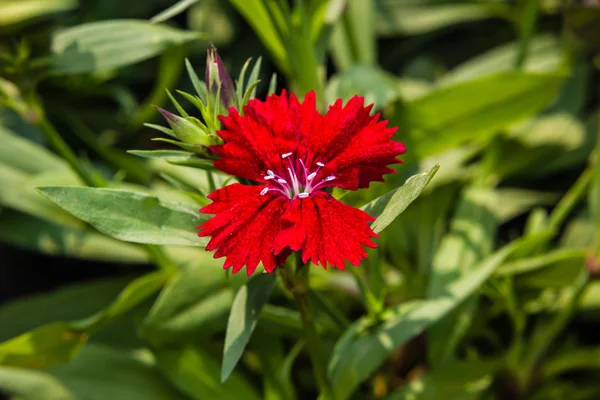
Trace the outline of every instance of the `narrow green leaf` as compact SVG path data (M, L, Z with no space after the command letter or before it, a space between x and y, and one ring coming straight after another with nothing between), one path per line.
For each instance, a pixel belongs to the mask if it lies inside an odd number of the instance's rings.
M161 12L150 19L151 22L155 23L159 23L164 22L174 17L183 12L199 1L200 0L181 0Z
M267 96L269 96L275 93L277 89L277 74L274 72L272 75L269 85Z
M0 392L7 394L13 398L26 399L45 399L78 400L61 382L49 374L39 371L27 369L0 367Z
M227 287L227 280L218 261L214 260L210 253L198 250L194 253L193 262L182 269L170 280L160 294L143 322L140 331L143 337L155 343L172 342L178 342L188 338L196 338L200 335L207 335L214 331L214 327L221 330L224 326L233 301L233 291Z
M587 253L586 250L574 249L558 249L542 255L520 259L515 261L508 262L502 265L497 271L497 275L502 276L509 276L527 273L541 269L562 265L569 266L583 265L585 261Z
M206 240L198 238L195 229L205 218L193 211L174 204L168 204L161 201L156 197L136 192L112 189L59 186L54 187L41 187L37 189L46 197L70 213L88 223L103 233L121 240L138 243L201 246L206 244Z
M159 125L147 123L145 123L144 126L154 129L167 135L176 139L177 139L177 137L174 133L172 129Z
M59 12L65 11L76 8L78 4L78 0L3 0L0 4L0 27L8 26L21 23L28 20L38 17Z
M169 90L165 89L166 92L168 97L172 103L175 107L177 111L182 118L188 118L189 116L185 110L173 96Z
M51 47L53 55L52 60L53 67L51 71L56 74L73 74L93 72L119 68L136 63L155 56L161 53L171 46L180 45L199 38L199 33L180 30L142 20L107 20L79 25L62 30L53 37Z
M468 275L477 263L491 252L494 245L498 223L495 213L500 199L499 194L490 189L472 186L465 189L461 195L456 212L451 222L449 232L442 240L433 260L428 287L427 298L435 298L443 295L447 284ZM428 333L428 356L430 363L434 369L452 358L455 350L464 334L471 324L478 303L477 298L473 297L433 325Z
M257 324L261 310L267 301L276 283L276 274L263 273L252 278L243 286L237 292L232 306L227 325L221 372L221 381L225 382L232 372L240 359L249 340Z
M6 209L2 211L0 227L0 241L22 248L39 252L44 254L77 258L85 260L93 260L123 264L128 263L143 263L148 262L147 253L137 245L120 241L83 227L72 227L43 220L36 217Z
M481 398L483 393L487 391L491 385L493 380L493 374L498 367L498 362L474 360L453 363L437 370L432 371L419 378L413 380L407 385L393 392L386 400L403 400L407 399L416 400L443 399L444 400L476 400Z
M189 160L194 157L194 153L189 152L185 151L173 150L128 150L127 152L131 154L145 158L162 159L169 161L185 161Z
M187 58L185 62L187 72L189 76L193 86L200 100L205 103L208 96L207 88L206 83L200 80L193 67Z
M43 147L38 145L31 141L23 138L4 127L0 126L0 140L3 144L0 147L0 163L27 174L36 174L53 170L62 169L66 167L65 163L58 157ZM30 161L35 159L35 163Z
M57 364L69 362L77 354L88 338L88 333L77 331L71 328L65 322L56 322L38 328L0 344L0 365L14 367L37 368L46 368Z
M464 4L459 3L453 4L419 4L413 5L393 0L381 0L376 2L376 28L378 33L385 36L408 35L422 34L447 27L454 24L496 17L508 17L510 10L507 5L494 3L472 4L468 3Z
M158 271L140 277L129 283L118 296L109 306L93 315L82 320L71 322L70 327L79 331L85 331L91 334L98 330L112 320L124 314L136 306L163 287L170 275L164 271Z
M425 96L412 101L406 105L404 116L409 125L417 147L416 151L422 157L442 152L468 141L484 142L500 130L534 115L554 99L564 79L562 74L535 74L523 72L507 72L470 81L439 89Z
M377 218L370 227L374 232L378 233L384 230L390 224L420 195L439 168L438 164L427 172L410 177L403 186L388 193L362 207L362 210L373 217Z
M256 86L255 82L257 82L259 77L262 61L262 57L258 57L255 63L249 76L246 88L244 89L245 95L244 97L248 96L248 92L250 92L250 98L254 98L256 91Z
M374 104L377 110L399 99L400 95L400 82L396 77L388 73L377 67L368 65L353 65L333 77L329 81L326 90L326 94L328 103L333 104L335 100L339 98L347 100L356 95L364 96L366 104Z

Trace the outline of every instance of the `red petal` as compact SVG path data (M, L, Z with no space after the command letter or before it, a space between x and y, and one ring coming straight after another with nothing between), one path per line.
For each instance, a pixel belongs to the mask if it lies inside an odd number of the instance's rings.
M284 90L280 95L270 95L265 102L255 99L251 100L244 110L243 117L233 108L229 110L229 116L220 116L223 127L217 134L227 143L220 145L212 146L211 150L222 158L214 162L215 167L227 173L256 181L262 182L267 170L280 171L286 171L281 155L290 152L302 151L303 157L305 150L300 141L303 136L301 132L311 126L313 119L320 117L315 107L315 97L313 92L308 94L303 103L299 102L293 93L289 98Z
M372 105L364 107L364 98L355 96L348 101L346 105L342 108L342 101L338 100L328 111L322 119L316 123L306 138L310 151L314 156L313 162L319 161L325 164L320 176L336 175L336 179L329 185L351 190L368 187L371 181L383 181L383 175L394 171L386 165L402 162L395 158L405 152L404 144L390 140L398 128L386 128L387 121L378 121L379 115L370 116Z
M356 266L368 255L362 246L377 247L370 238L379 236L370 229L367 223L375 219L361 210L351 207L340 202L324 191L319 191L307 198L303 199L296 198L292 203L290 208L283 214L284 228L277 237L273 246L276 254L287 248L296 251L302 250L302 259L305 264L309 260L326 268L327 263L336 268L344 269L345 260Z
M290 204L288 199L270 194L259 195L263 187L234 184L217 190L208 196L214 202L199 211L203 213L216 214L213 218L198 227L201 231L197 234L202 237L207 236L212 237L206 248L209 251L217 249L214 258L227 257L223 268L233 267L233 273L237 273L245 264L248 275L252 275L260 261L268 272L272 272L277 266L283 264L289 253L278 256L274 255L271 246L281 228L281 217Z

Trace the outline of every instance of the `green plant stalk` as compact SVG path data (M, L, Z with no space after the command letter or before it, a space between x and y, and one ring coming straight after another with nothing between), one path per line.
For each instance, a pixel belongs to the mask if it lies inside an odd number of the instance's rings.
M525 63L528 52L529 45L535 29L539 8L539 0L524 0L523 8L521 11L521 19L519 27L520 41L518 53L515 62L515 67L521 69Z
M95 187L100 186L106 186L106 183L100 177L92 175L88 170L82 167L77 157L53 126L46 118L44 114L40 113L39 119L35 122L35 126L40 129L50 144L56 151L70 166L73 170L83 181L86 185Z
M314 316L310 309L309 302L309 265L303 264L298 254L295 280L292 292L296 300L298 306L302 321L305 342L309 353L313 369L313 373L320 389L321 394L320 397L324 400L335 400L333 389L326 368L327 364L327 360L325 356L324 347L317 333L315 323Z
M557 231L568 215L574 207L581 199L585 195L594 175L594 168L593 163L590 163L574 184L563 197L549 216L549 221L548 226L550 230Z

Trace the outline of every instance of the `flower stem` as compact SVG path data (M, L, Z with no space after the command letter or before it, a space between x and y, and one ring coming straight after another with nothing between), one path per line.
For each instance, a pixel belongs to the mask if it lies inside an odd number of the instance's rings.
M309 268L307 264L302 264L300 259L298 258L295 283L292 292L296 300L301 316L305 338L305 342L312 362L313 372L319 386L321 393L321 398L325 400L334 400L335 398L332 386L327 373L327 362L323 345L317 333L315 326L314 317L311 311L309 303Z

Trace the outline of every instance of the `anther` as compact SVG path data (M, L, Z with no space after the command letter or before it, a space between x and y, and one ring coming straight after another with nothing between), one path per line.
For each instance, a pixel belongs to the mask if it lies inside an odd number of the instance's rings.
M275 179L275 176L271 175L266 175L268 176L264 176L265 181L266 180Z
M287 184L289 183L285 180L281 178L277 179L278 182L282 184Z
M335 177L336 176L332 175L327 177L323 180L327 181L331 181L335 179Z
M307 180L309 180L309 181L313 179L316 175L318 173L314 172L312 173L307 176Z
M260 195L264 195L268 192L269 188L265 188L261 190Z
M326 165L321 162L317 162L316 165L320 167L324 167Z
M274 176L274 172L271 170L267 170L267 174L271 176Z
M309 193L303 192L304 193L299 193L298 196L300 198L307 198L309 195Z
M283 155L281 157L284 159L292 155L294 153L290 152L288 153L281 154Z

